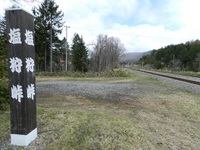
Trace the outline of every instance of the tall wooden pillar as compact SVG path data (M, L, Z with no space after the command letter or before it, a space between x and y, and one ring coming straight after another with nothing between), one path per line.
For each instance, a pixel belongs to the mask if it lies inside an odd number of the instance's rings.
M8 40L9 45L8 46L9 76L10 101L11 129L11 144L21 146L26 146L37 137L36 114L36 96L35 73L35 64L34 29L34 19L32 15L28 13L21 9L12 9L10 10L6 10L6 20Z

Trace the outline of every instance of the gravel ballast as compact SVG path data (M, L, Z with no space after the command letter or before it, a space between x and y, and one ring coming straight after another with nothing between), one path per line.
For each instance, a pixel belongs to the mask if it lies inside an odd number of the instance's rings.
M177 89L185 90L193 93L200 94L200 86L198 85L193 84L181 81L175 80L168 78L159 76L146 73L135 70L130 70L130 69L128 70L132 72L140 75L146 77L154 78L167 85L170 87ZM194 77L185 76L181 75L171 75L174 76L187 79L189 80L200 81L200 78ZM169 73L166 74L169 75Z

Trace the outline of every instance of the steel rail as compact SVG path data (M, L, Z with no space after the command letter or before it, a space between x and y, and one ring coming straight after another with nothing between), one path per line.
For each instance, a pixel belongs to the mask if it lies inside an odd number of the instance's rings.
M185 82L193 84L200 85L200 82L198 81L191 80L177 77L172 76L164 74L160 74L155 72L151 72L144 70L138 70L138 71L147 73L155 75L164 77L173 79Z

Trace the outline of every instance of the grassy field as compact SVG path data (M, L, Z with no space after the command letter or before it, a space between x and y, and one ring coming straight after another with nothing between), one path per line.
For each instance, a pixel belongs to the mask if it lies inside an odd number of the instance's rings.
M33 145L40 144L39 148L46 149L69 149L85 150L92 149L96 150L125 149L189 149L198 149L200 145L200 96L185 91L177 90L177 91L161 93L155 93L151 95L143 95L145 96L132 101L122 101L115 103L108 103L105 101L99 101L85 98L85 97L57 95L38 95L37 100L37 116L38 130L39 134ZM8 138L10 130L9 127L9 111L4 112L0 112L0 141L3 141ZM138 79L133 81L142 83L149 82L149 79L141 77L137 77ZM133 79L124 78L125 81L129 82ZM115 78L116 82L120 79L119 78ZM42 81L41 77L38 81ZM22 147L19 149L26 149ZM58 77L56 80L60 80Z

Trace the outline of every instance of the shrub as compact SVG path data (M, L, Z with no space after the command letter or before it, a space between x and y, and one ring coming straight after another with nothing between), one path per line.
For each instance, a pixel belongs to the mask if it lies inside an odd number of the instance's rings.
M122 69L115 69L113 70L109 69L102 72L85 72L87 73L79 72L73 72L69 71L65 72L51 72L53 73L47 72L39 72L35 74L38 76L47 76L52 77L50 76L57 77L61 77L59 76L65 77L69 77L82 78L86 77L84 78L91 77L108 77L106 78L115 77L132 77L133 75L133 74L127 71L125 71Z
M103 72L102 71L102 76L107 77L132 77L133 75L133 74L127 71L125 71L121 69L116 69L112 70L107 70Z
M10 101L9 100L9 96L8 83L8 79L4 78L3 78L1 79L0 80L0 110L6 110L8 108Z

